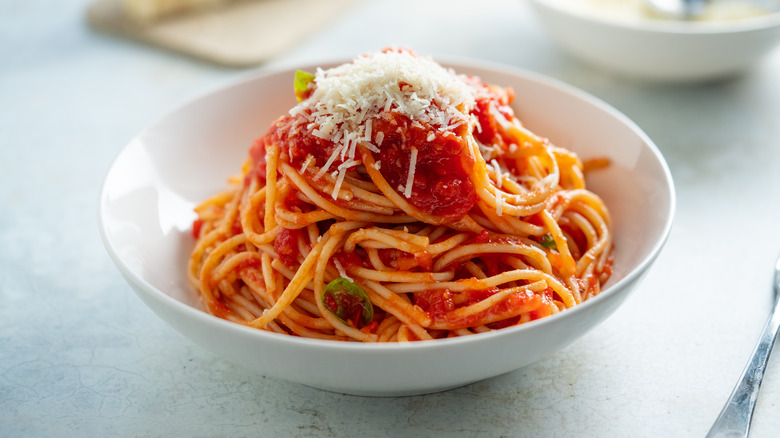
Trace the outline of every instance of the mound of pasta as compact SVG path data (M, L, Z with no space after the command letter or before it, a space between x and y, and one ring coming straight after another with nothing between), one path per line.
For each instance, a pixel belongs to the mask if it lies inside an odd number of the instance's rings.
M598 294L612 271L610 216L601 198L585 188L585 164L573 153L556 146L525 128L512 111L513 91L455 72L411 51L393 48L356 57L352 62L314 73L296 72L293 87L299 103L273 123L269 130L251 146L241 176L233 179L233 188L201 203L192 229L196 240L189 267L189 278L210 313L231 321L264 330L308 338L372 342L416 341L467 335L525 323L571 308Z

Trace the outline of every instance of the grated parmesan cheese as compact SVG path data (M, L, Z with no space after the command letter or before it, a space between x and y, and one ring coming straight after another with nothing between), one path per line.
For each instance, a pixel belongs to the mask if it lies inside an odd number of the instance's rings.
M314 162L315 158L313 155L309 154L308 155L306 159L302 165L301 169L299 170L299 174L302 175L309 166Z
M368 54L358 57L352 62L326 70L318 69L314 79L315 86L311 96L289 111L291 115L304 117L312 135L333 142L337 145L323 168L315 175L315 179L322 176L336 160L355 162L357 145L363 145L375 153L379 152L384 139L383 132L377 132L374 138L373 119L389 111L398 113L409 118L414 126L428 126L444 133L450 132L465 123L471 125L477 124L476 118L470 114L476 104L476 91L466 80L465 76L459 75L426 57L420 57L405 51L387 51ZM411 162L404 195L410 198L417 152L413 147ZM339 176L342 180L345 168L339 167ZM337 189L341 187L337 182L333 197L337 198ZM431 132L428 139L436 138Z
M332 194L332 199L336 200L340 191L341 186L345 177L346 171L346 167L339 170L337 178Z
M496 159L492 159L491 164L496 174L496 185L498 188L502 188L503 182L503 176L501 168L499 164Z
M407 198L411 197L412 190L417 159L418 151L416 147L411 147L410 165L409 170L407 176L406 184L404 192L404 196Z
M337 260L338 259L333 258L334 265L335 265L338 271L340 276L347 279L352 280L351 277L349 277L341 263Z

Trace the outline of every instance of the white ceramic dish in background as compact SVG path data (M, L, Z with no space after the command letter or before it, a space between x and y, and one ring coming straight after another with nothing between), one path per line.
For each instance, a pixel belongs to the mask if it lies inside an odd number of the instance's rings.
M594 14L578 12L565 4L576 0L528 0L542 23L552 37L570 53L587 62L618 73L638 78L662 81L681 82L714 80L735 75L745 71L758 63L780 43L780 12L758 17L716 22L692 22L644 19L623 22L608 17L598 18Z
M584 157L610 157L612 166L589 177L590 187L604 198L613 215L616 248L613 277L604 293L578 307L526 325L468 337L402 344L363 344L313 340L264 332L231 323L203 312L196 291L188 284L185 270L193 241L190 231L193 205L225 188L227 176L237 174L253 140L264 134L272 121L295 104L292 87L293 70L260 73L188 103L142 132L120 153L108 174L101 194L99 214L102 239L112 259L143 301L175 329L220 357L251 368L261 374L338 392L366 395L410 395L448 389L518 369L560 349L600 323L619 306L639 282L660 251L670 229L674 207L673 183L664 160L649 138L627 118L600 101L576 89L527 72L463 63L448 63L459 72L479 75L487 82L513 87L517 94L515 107L520 118L532 129ZM301 67L313 72L315 66Z

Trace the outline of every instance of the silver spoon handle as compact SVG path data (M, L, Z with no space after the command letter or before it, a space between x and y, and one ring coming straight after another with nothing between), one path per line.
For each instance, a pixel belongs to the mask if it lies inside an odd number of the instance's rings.
M780 327L780 313L776 312L779 302L776 297L774 305L751 357L731 395L723 409L707 435L708 438L721 437L747 437L760 386L769 357Z

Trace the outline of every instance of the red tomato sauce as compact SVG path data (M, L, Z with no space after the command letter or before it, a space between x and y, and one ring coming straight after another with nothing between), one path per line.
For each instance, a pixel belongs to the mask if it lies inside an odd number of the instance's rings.
M258 178L260 182L264 184L266 180L266 137L261 138L256 140L250 148L249 153L250 158L253 164L252 168L246 173L243 184L248 185L253 178Z
M200 235L200 232L204 223L203 219L198 218L193 221L192 232L192 234L193 238L198 239Z
M268 143L277 143L280 148L280 157L291 164L294 168L299 169L310 155L314 157L316 166L324 167L336 148L336 143L313 135L311 129L307 128L306 124L296 125L293 116L286 115L272 125L265 137ZM339 156L330 167L331 171L343 162Z
M472 78L468 81L477 91L476 107L474 113L477 117L480 127L474 134L478 141L484 144L504 143L500 136L498 122L491 116L490 109L491 107L509 119L514 115L509 105L513 101L515 96L513 90L509 88L503 89L491 87L483 83L477 78Z
M282 228L275 238L273 243L274 249L282 263L289 268L294 268L298 263L299 248L298 247L298 240L301 235L301 230L295 229L290 229Z
M467 147L463 139L451 133L443 133L415 125L406 117L394 114L391 118L374 120L374 131L384 133L379 154L375 157L380 163L380 172L392 188L400 192L399 187L405 187L410 167L412 148L417 150L416 166L409 203L428 214L443 217L447 220L456 220L469 212L476 202L476 193L468 173L474 163L468 152ZM428 140L430 132L436 132L430 141Z
M254 268L258 269L260 268L262 263L260 259L258 258L251 258L241 262L237 267L237 270L241 270L247 268Z
M381 143L380 152L375 158L380 162L380 171L393 189L405 186L410 166L412 146L417 149L416 167L411 196L407 201L427 214L443 217L446 222L456 220L469 212L476 202L476 193L468 174L473 164L464 141L452 133L445 134L437 132L433 140L427 141L431 129L413 126L411 120L395 113L390 119L374 119L373 133L382 132L384 137ZM261 142L255 143L250 152L255 164L255 173L265 175L265 143L279 143L281 159L299 169L310 155L314 158L314 165L323 168L336 148L336 143L313 136L310 131L303 131L304 127L293 128L293 117L286 116L275 123ZM329 168L334 170L342 161L339 156Z
M412 254L395 249L379 249L380 260L387 266L403 271L416 270L431 271L432 267L432 257L430 253L426 251L422 251L417 253Z
M434 320L441 320L447 314L455 309L455 305L452 294L449 290L444 289L442 290L433 290L416 293L414 296L414 303L421 308Z
M218 300L214 300L209 303L209 308L212 314L220 318L226 319L235 313L225 305L225 304Z
M362 258L356 251L349 252L345 251L340 251L334 254L333 259L339 262L345 270L349 271L353 267L367 267L365 261L366 263L367 258L364 254Z
M518 236L509 235L492 233L487 230L483 230L479 233L474 235L471 239L466 241L467 244L483 244L487 243L496 244L514 244L522 242Z
M390 112L373 119L372 137L381 151L374 156L380 164L379 171L394 190L403 195L410 168L412 148L417 150L414 175L409 203L426 214L441 217L445 223L460 219L472 209L476 202L477 196L469 174L475 162L464 139L451 132L440 132L437 127L424 126L401 114ZM265 163L265 145L273 143L280 145L280 158L299 169L310 155L317 167L324 168L337 146L334 142L312 135L313 128L304 123L297 123L297 117L286 115L275 122L262 140L255 143L250 153L255 163L256 174L264 173ZM512 90L494 89L484 84L474 77L469 82L477 91L477 100L474 112L481 126L474 135L486 145L501 141L496 123L490 115L491 108L510 116L512 111L508 105L514 97ZM338 156L328 169L334 169L343 162ZM382 141L376 141L381 132Z
M450 313L457 308L471 305L488 298L500 290L494 287L487 289L468 291L466 298L461 304L456 305L452 292L445 290L433 290L415 294L415 304L419 306L435 321L442 322L455 327L461 328L472 327L483 324L493 329L506 327L517 324L519 317L518 313L531 310L531 319L537 319L550 313L544 303L547 298L530 292L512 294L497 304L483 311L464 318L453 318Z

